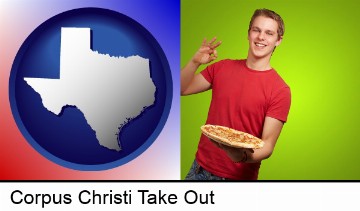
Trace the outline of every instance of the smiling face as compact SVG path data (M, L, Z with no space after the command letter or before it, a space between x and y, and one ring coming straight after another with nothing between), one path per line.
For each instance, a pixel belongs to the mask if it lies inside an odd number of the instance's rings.
M249 46L249 50L248 57L255 59L266 59L270 60L273 51L276 46L280 45L282 38L278 33L278 23L271 18L263 16L257 16L253 21L248 33Z

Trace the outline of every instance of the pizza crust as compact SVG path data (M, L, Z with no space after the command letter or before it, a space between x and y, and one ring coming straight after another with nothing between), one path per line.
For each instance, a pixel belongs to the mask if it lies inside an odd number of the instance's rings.
M209 138L219 143L229 146L237 148L247 148L258 149L263 147L264 146L264 142L260 139L250 134L230 128L222 126L206 124L206 125L201 126L202 133Z

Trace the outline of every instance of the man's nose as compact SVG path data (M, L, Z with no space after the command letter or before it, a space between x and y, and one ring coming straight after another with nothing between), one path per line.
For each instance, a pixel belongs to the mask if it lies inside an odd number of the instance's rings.
M258 39L260 40L264 40L265 39L265 35L264 32L260 32L258 35Z

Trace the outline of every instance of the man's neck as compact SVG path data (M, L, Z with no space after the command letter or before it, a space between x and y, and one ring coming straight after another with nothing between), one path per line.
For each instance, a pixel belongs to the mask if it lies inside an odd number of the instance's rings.
M271 59L264 57L266 58L256 58L249 56L248 57L246 61L246 65L251 69L259 71L263 71L271 69L270 60Z

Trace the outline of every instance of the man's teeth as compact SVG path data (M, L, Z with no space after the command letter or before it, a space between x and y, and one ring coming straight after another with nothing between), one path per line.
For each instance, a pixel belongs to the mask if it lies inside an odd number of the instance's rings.
M255 43L256 46L261 47L265 47L266 45L258 43Z

